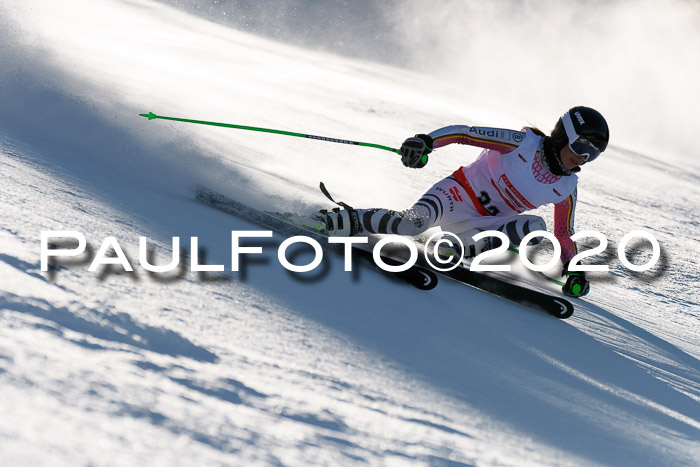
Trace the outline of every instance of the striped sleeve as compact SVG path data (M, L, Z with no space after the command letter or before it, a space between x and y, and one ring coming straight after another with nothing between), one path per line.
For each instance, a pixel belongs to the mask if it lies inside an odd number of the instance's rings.
M577 196L577 191L575 191L566 199L556 204L554 208L554 234L561 246L561 260L563 264L568 263L578 252L576 244L571 238L574 233L574 214Z
M453 143L464 144L497 151L501 153L505 153L510 152L519 146L524 139L525 133L513 130L484 127L472 127L465 125L452 125L434 131L428 135L434 140L433 150Z

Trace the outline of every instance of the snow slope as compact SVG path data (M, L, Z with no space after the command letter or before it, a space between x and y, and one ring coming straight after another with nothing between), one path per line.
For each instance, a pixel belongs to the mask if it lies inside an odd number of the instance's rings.
M568 321L560 321L446 281L430 292L420 292L367 270L345 273L340 259L325 257L322 270L304 275L287 273L275 260L279 238L258 241L265 253L248 261L242 272L197 274L184 269L179 277L154 277L137 267L133 274L107 268L92 274L88 256L44 274L39 269L39 235L44 230L76 230L84 233L94 253L107 235L116 237L134 265L138 265L138 238L145 235L156 248L159 262L169 261L172 238L197 236L208 263L230 265L230 231L258 228L194 202L194 184L204 183L259 208L302 212L329 205L315 187L323 179L337 197L358 206L406 207L431 184L478 154L470 148L444 148L423 171L405 170L389 152L280 136L142 119L141 112L290 130L397 146L404 136L454 123L514 126L524 123L463 99L461 89L403 70L288 46L209 22L146 0L30 2L0 5L0 171L2 175L0 241L0 460L4 464L274 464L589 465L696 465L700 456L700 309L693 283L697 280L699 174L659 155L638 154L620 140L581 175L577 226L603 232L614 246L630 230L644 229L656 235L663 248L662 262L650 272L637 275L623 268L610 248L610 273L594 275L593 290ZM650 254L641 244L636 250L640 263Z

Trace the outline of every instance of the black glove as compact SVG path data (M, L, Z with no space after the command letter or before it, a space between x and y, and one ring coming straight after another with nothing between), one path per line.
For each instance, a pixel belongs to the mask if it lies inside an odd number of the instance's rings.
M565 283L562 287L562 290L565 295L572 297L581 297L587 295L590 290L590 282L587 280L583 271L577 271L569 272L568 269L569 264L567 262L564 267L562 275L566 275L567 279Z
M430 136L424 134L420 134L405 140L400 149L402 163L407 167L414 168L422 168L428 163L428 154L432 152L433 140Z

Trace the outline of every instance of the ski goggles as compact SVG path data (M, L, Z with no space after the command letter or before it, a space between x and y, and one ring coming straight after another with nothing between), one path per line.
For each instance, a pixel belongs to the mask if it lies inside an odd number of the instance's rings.
M561 117L568 139L568 146L574 154L585 157L585 163L590 162L596 159L601 154L601 150L596 147L593 143L584 137L577 134L570 116L569 111Z

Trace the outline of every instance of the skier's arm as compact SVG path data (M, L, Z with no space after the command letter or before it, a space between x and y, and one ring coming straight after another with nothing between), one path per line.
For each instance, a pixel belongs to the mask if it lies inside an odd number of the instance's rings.
M455 143L460 144L465 144L482 148L495 150L501 153L505 153L510 152L519 146L524 139L524 133L520 131L485 127L472 127L465 125L452 125L433 131L428 135L433 141L433 149Z
M428 154L433 150L453 143L470 145L486 149L494 150L502 154L511 152L521 144L525 137L524 132L504 129L485 127L472 127L465 125L453 125L436 130L427 135L419 134L405 140L400 149L403 165L412 168L422 168L428 163Z
M590 284L583 271L576 271L572 272L568 271L569 262L577 253L577 248L571 237L573 234L574 211L576 202L576 189L566 200L555 204L554 215L554 233L561 246L561 259L564 264L564 269L563 273L566 277L566 281L562 288L563 294L574 297L581 297L589 293L590 288Z
M577 194L576 190L566 199L554 205L554 234L561 246L561 260L563 264L567 264L578 252L575 242L570 238L574 233L574 214Z

